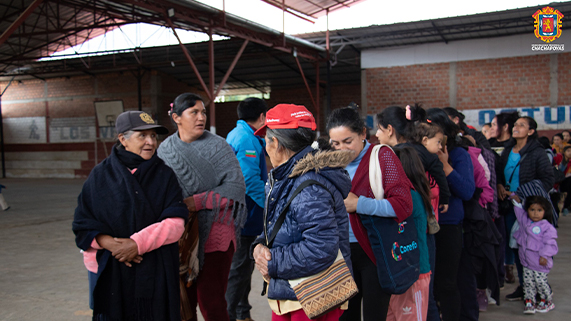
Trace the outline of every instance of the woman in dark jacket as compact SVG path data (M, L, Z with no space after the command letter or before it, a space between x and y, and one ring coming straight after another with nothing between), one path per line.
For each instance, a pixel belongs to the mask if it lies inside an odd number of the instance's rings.
M514 139L507 145L500 158L500 162L496 172L498 184L498 199L503 200L517 194L521 187L535 180L539 180L544 190L548 192L554 184L553 169L543 147L537 140L537 124L533 118L526 116L520 118L515 122L512 135ZM523 295L523 290L520 284L523 284L523 271L520 267L518 255L515 253L514 258L518 272L520 285L515 292L505 297L509 300L519 300ZM509 238L512 227L515 221L515 214L512 209L505 215L506 227L506 244L509 244ZM506 261L508 257L508 253L513 253L512 248L506 247Z
M439 301L443 321L460 320L461 306L465 304L461 301L466 293L473 294L475 304L476 290L477 285L473 284L473 289L466 287L460 291L458 282L463 279L458 275L462 275L459 270L466 261L466 257L463 253L463 231L464 207L463 202L471 199L475 190L475 185L472 162L466 146L462 144L458 135L460 129L451 121L443 110L438 108L427 109L427 116L431 123L440 126L448 138L444 150L437 153L442 164L451 193L448 211L439 216L440 231L435 235L436 243L436 261L434 288L435 300Z
M108 158L94 168L84 185L79 197L72 227L75 234L77 246L83 250L85 264L90 274L90 292L93 298L93 320L161 320L180 321L178 278L178 241L184 230L184 224L189 212L182 200L182 191L172 170L156 155L157 133L168 134L167 128L155 124L150 115L140 111L127 111L118 116L116 123L119 141Z
M256 131L256 135L265 135L266 149L274 169L270 172L266 192L264 231L252 246L257 268L261 273L265 280L269 280L268 297L272 312L272 320L309 320L306 315L288 281L318 273L329 267L335 260L340 250L348 266L351 267L348 228L348 221L344 201L351 188L351 182L347 172L343 169L350 161L352 153L343 151L334 151L315 153L311 145L315 138L316 125L313 116L302 106L280 104L267 112L265 125ZM293 191L305 181L310 179L317 181L325 186L315 185L306 186L293 200L270 248L266 247L268 236L272 234L278 216L290 198ZM318 320L338 320L343 311L336 309L323 316Z
M358 294L349 301L349 309L342 315L341 321L350 320L384 320L387 316L391 295L382 288L378 277L377 264L387 265L387 261L376 260L367 232L359 217L372 216L382 218L394 219L401 222L412 214L412 198L410 192L412 186L405 173L398 158L391 149L385 146L379 150L378 157L380 169L383 174L382 186L384 190L384 199L375 199L369 179L369 166L371 157L373 153L373 146L365 139L367 129L358 112L350 107L333 110L328 120L327 127L332 147L338 150L349 150L353 152L350 163L345 167L352 180L352 189L345 201L345 205L350 219L349 239L351 248L353 272L359 290Z

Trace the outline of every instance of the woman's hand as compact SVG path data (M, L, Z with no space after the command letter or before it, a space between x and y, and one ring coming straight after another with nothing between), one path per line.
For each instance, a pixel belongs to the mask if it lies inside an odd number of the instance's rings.
M268 263L271 259L271 253L269 249L265 246L259 243L254 249L253 254L255 261L256 268L259 270L263 277L266 282L269 282L270 279L268 269Z
M358 201L359 197L355 194L351 192L350 192L347 197L344 201L346 207L346 211L349 213L353 213L356 212L357 208Z
M444 146L444 150L440 150L438 151L438 155L439 159L443 165L443 169L446 176L448 176L453 170L452 166L448 163L449 157L448 151L447 150L447 146Z
M447 204L442 204L440 205L439 206L439 213L446 213L448 210L449 205Z
M506 197L509 197L511 193L510 192L505 190L504 186L501 184L497 184L497 186L498 198L503 201Z
M522 202L520 198L517 194L513 193L511 195L510 193L509 199L511 200L515 200L516 202L521 204Z
M539 262L540 265L544 266L548 265L546 264L548 263L546 258L542 257L540 257Z
M129 262L134 261L138 254L138 247L135 241L129 238L113 238L119 245L116 250L111 253L119 262Z

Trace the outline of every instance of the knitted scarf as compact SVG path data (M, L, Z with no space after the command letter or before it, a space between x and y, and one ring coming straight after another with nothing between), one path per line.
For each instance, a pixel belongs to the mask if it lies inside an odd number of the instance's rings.
M203 202L203 209L198 212L199 232L199 248L198 255L201 269L204 261L204 247L214 222L230 224L234 218L235 232L239 236L240 230L243 226L247 215L245 203L245 184L239 163L232 149L224 139L205 130L203 135L191 143L181 141L178 131L162 142L158 149L158 155L175 173L183 192L183 198L206 192L212 192L213 210L206 209L206 196ZM220 201L225 197L228 201L225 208L220 208ZM233 206L232 211L228 211L228 206ZM226 213L233 213L232 217Z

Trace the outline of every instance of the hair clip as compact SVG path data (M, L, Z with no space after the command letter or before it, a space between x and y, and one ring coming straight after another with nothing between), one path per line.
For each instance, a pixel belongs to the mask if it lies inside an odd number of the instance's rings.
M173 111L173 108L174 104L172 102L170 105L170 110L168 111L168 115L171 116Z
M412 114L410 105L407 105L406 108L406 113L405 111L406 118L407 120L411 120L412 116L411 114Z
M431 124L433 122L429 119L427 119L426 122Z

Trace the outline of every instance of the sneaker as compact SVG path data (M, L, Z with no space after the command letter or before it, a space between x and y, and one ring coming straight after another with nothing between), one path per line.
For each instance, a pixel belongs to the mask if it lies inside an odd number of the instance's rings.
M524 294L523 288L520 286L518 286L516 290L513 293L506 295L506 299L509 301L518 301L523 300Z
M526 300L526 302L523 313L526 314L535 314L536 310L534 305L531 300Z
M551 310L554 309L554 304L550 301L546 302L545 300L541 300L537 306L536 309L537 312L542 313L546 313Z
M498 303L496 301L495 299L491 297L491 291L490 289L486 289L486 293L488 301L489 306L490 305L494 305Z

